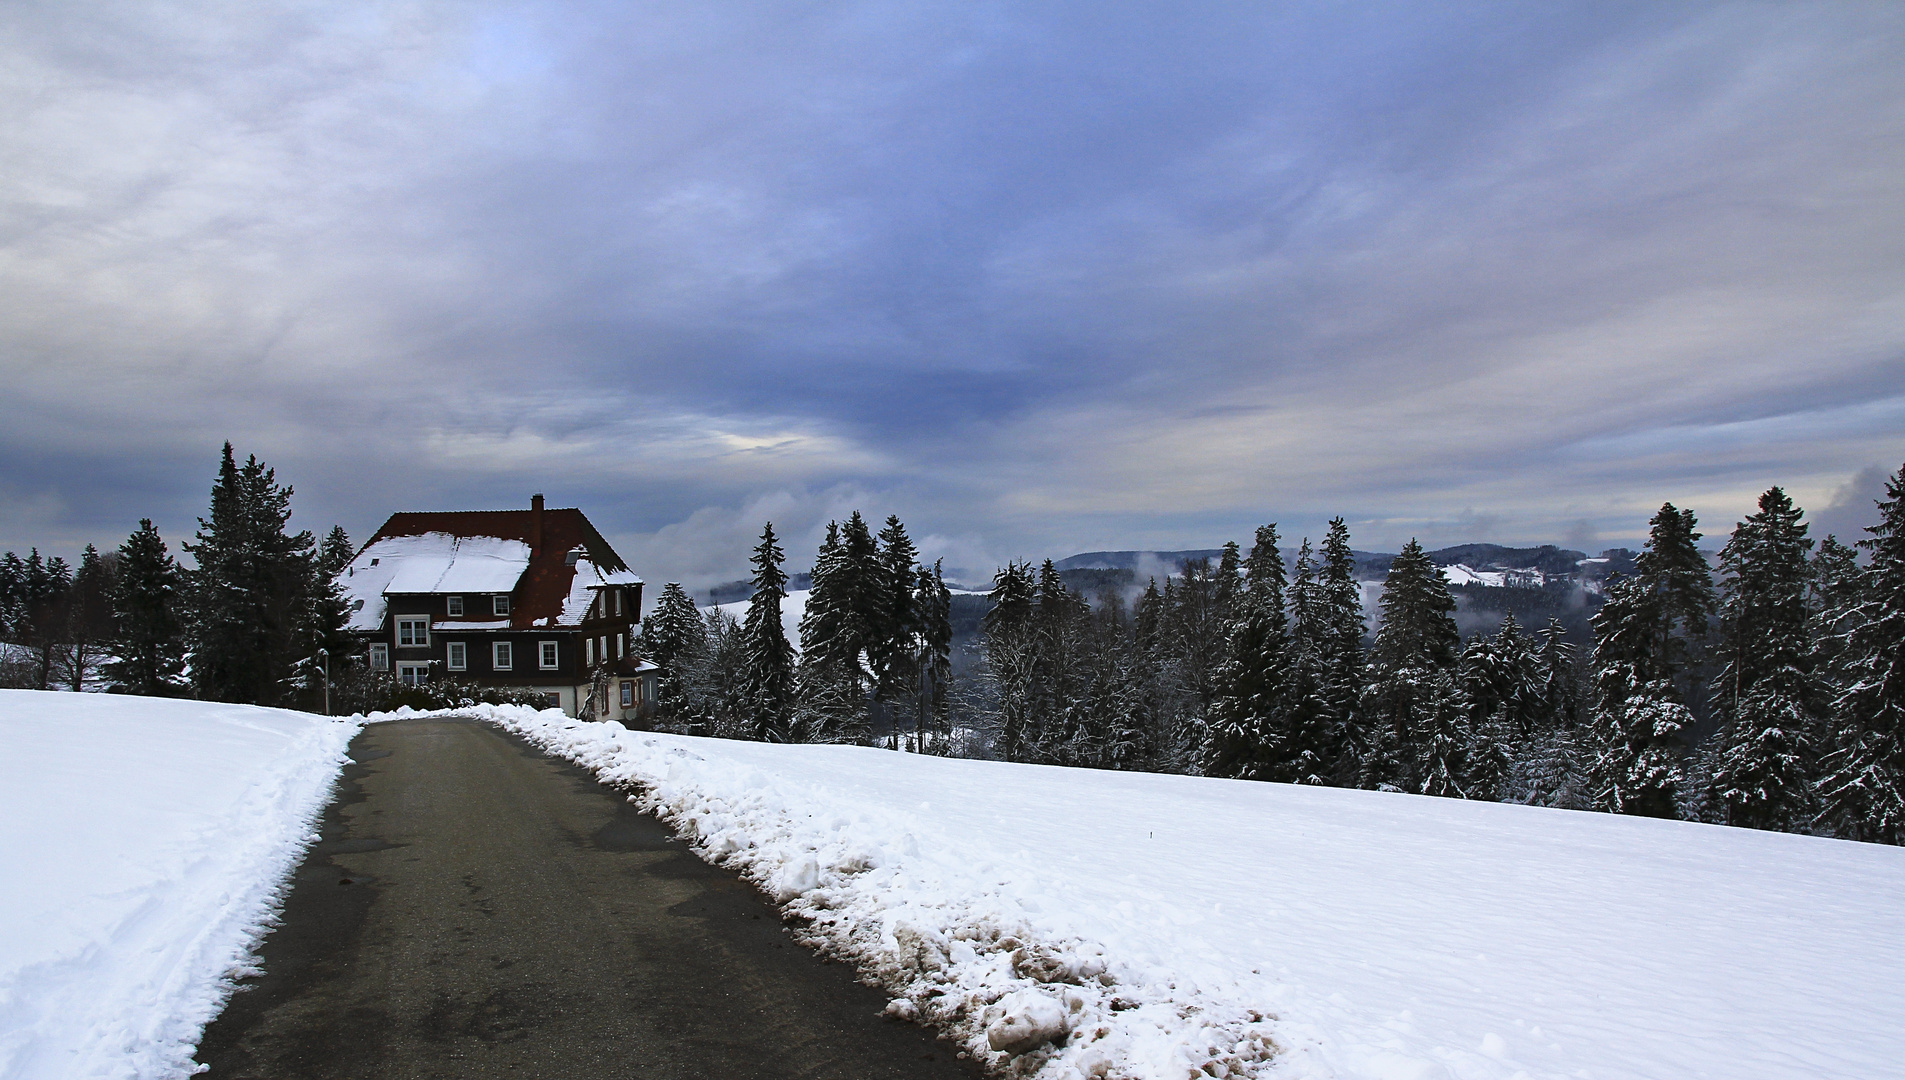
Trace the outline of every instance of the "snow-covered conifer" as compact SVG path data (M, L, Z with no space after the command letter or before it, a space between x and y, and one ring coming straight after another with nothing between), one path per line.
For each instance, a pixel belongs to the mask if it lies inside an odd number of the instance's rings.
M107 666L108 679L129 693L151 696L177 694L184 665L184 649L178 609L181 599L181 574L161 535L150 519L142 519L139 526L119 549L117 588L113 600L119 631L115 660Z
M782 567L785 557L769 521L749 561L754 568L752 579L754 589L741 633L742 665L741 688L748 712L746 727L748 736L759 741L782 742L789 740L794 706L794 654L782 622L782 602L786 596L787 576Z
M998 728L993 748L998 757L1010 761L1027 760L1039 741L1039 717L1035 711L1035 684L1038 659L1037 626L1035 612L1036 589L1029 563L1010 562L996 573L990 597L991 606L981 622L989 676L997 690Z
M1839 666L1849 681L1833 704L1834 740L1819 788L1823 806L1819 823L1836 835L1850 839L1893 844L1905 843L1905 466L1888 480L1884 499L1878 502L1879 520L1859 544L1870 554L1854 615L1850 617Z
M1359 781L1365 786L1450 794L1458 794L1469 738L1454 675L1461 640L1452 616L1456 606L1444 577L1413 538L1392 561L1381 602L1383 617L1371 654L1371 681L1362 698L1362 710L1372 730Z
M1297 772L1314 773L1318 763L1303 743L1308 732L1290 731L1287 694L1289 638L1285 605L1285 574L1274 523L1258 527L1247 567L1245 588L1233 603L1235 613L1228 632L1228 656L1216 676L1217 689L1207 723L1200 764L1205 775L1245 779L1291 780Z
M1721 553L1720 672L1712 684L1710 698L1724 725L1709 791L1725 824L1789 831L1810 823L1814 810L1811 784L1817 746L1821 692L1811 670L1808 549L1803 512L1776 486L1759 497L1759 511L1741 521Z
M1658 631L1665 620L1658 594L1650 593L1639 578L1615 578L1609 582L1604 603L1593 619L1595 634L1595 701L1589 731L1593 752L1589 773L1593 805L1610 812L1677 818L1676 801L1684 779L1680 763L1685 730L1692 719L1672 680L1673 664L1660 654L1673 644Z
M644 657L657 665L655 710L665 720L691 720L693 711L692 692L693 676L708 652L707 627L694 602L678 582L667 582L657 598L655 607L644 621L637 648Z

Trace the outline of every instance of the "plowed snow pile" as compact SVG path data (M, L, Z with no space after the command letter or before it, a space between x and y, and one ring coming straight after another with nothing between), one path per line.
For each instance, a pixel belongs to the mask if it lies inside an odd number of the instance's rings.
M1001 1069L1037 1077L1329 1077L1392 1080L1879 1078L1905 1074L1905 850L1702 825L1368 792L943 759L856 747L767 745L643 733L499 707L490 719L613 780L641 784L644 801L692 838L705 857L743 870L802 919L813 942L856 961L895 995L889 1013L935 1021Z
M215 1016L273 916L281 887L301 857L359 724L275 709L144 698L0 690L0 1079L21 1080L176 1077L192 1073L191 1055L204 1025Z

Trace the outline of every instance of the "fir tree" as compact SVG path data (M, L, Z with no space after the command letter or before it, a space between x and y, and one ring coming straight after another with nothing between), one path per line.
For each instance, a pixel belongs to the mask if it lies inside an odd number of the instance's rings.
M289 701L296 666L319 647L312 630L314 540L309 532L286 534L292 488L276 484L275 471L251 457L239 467L227 442L212 493L210 517L201 519L195 543L185 546L199 564L188 576L192 614L188 629L193 684L200 698L271 705Z
M801 624L800 693L800 738L828 742L865 742L871 737L867 703L869 680L864 658L874 626L882 619L888 593L881 587L877 545L857 510L844 528L832 521L816 558L812 590Z
M991 606L981 621L989 675L997 690L998 729L993 750L1006 761L1026 761L1039 742L1038 716L1035 711L1035 688L1038 648L1035 609L1036 591L1029 564L1010 562L996 574L990 596Z
M349 629L351 615L342 582L355 554L355 549L342 526L334 526L319 544L314 562L313 601L313 629L322 647L327 650L334 663L351 652L355 645Z
M1709 621L1717 610L1710 568L1695 544L1703 535L1696 531L1697 520L1692 510L1679 510L1667 502L1650 522L1650 534L1645 551L1636 559L1636 578L1651 597L1654 620L1652 631L1658 639L1652 654L1660 666L1659 677L1674 679L1701 662L1700 647L1708 635Z
M50 688L57 669L57 655L63 642L72 574L68 565L59 557L43 558L35 547L23 561L9 551L7 573L10 582L9 623L5 629L13 642L24 647L29 655L24 681L26 688L45 690Z
M1319 691L1328 716L1331 739L1325 754L1332 771L1327 774L1332 783L1346 786L1355 782L1365 738L1357 711L1365 665L1363 642L1367 629L1361 602L1361 586L1354 577L1355 563L1348 530L1342 517L1332 519L1321 549L1322 563L1318 586L1320 663L1323 674Z
M878 575L873 587L881 593L874 617L869 620L868 650L870 665L876 676L876 697L890 710L912 694L918 678L920 619L915 603L917 550L897 516L890 514L877 538Z
M644 620L638 647L642 655L657 666L655 708L659 717L670 720L689 720L692 715L693 674L705 660L708 650L707 627L694 602L677 581L664 584L651 614Z
M750 737L760 741L785 742L790 736L795 694L793 649L786 636L782 618L782 602L786 596L787 576L781 567L785 559L769 521L752 556L754 592L741 630L742 668L740 684L748 713L747 730Z
M1850 839L1893 844L1905 843L1905 466L1888 480L1884 499L1878 502L1879 522L1865 530L1872 535L1858 544L1870 554L1858 600L1844 640L1841 666L1849 681L1832 706L1835 720L1834 747L1824 766L1824 778L1819 787L1823 807L1819 822L1836 835Z
M1711 698L1723 720L1723 738L1710 788L1726 824L1789 831L1809 823L1814 813L1811 782L1816 750L1820 692L1812 673L1807 602L1809 578L1807 526L1800 521L1803 512L1776 486L1760 496L1759 512L1741 521L1720 555L1724 575L1720 613L1722 668L1711 689Z
M1595 632L1595 705L1589 734L1596 751L1588 773L1594 806L1611 812L1677 818L1676 801L1684 778L1680 763L1685 729L1692 719L1672 681L1673 664L1660 652L1671 649L1672 641L1658 633L1663 620L1659 593L1649 592L1641 580L1617 577L1609 581L1603 606L1592 619Z
M117 588L112 599L120 632L116 660L107 666L107 677L128 693L150 696L170 695L179 692L179 679L184 667L184 648L178 610L182 585L181 572L151 520L145 518L119 549Z
M1217 677L1219 688L1211 711L1201 763L1204 775L1246 779L1289 780L1314 769L1315 762L1304 755L1304 732L1291 730L1286 675L1289 641L1284 602L1285 575L1274 524L1257 528L1243 593L1229 604L1235 613L1228 636L1229 654Z
M951 593L944 580L940 561L936 560L930 570L920 565L915 579L913 602L919 629L921 656L920 671L921 683L917 688L915 750L925 753L931 735L944 732L948 729L951 680L951 651L953 636L951 621Z
M87 544L65 600L56 664L62 680L72 692L83 692L87 679L107 656L118 631L113 608L113 597L116 590L116 555L102 556L93 545Z
M1360 779L1363 785L1438 794L1461 794L1469 737L1454 676L1461 640L1452 616L1455 606L1444 577L1413 538L1392 561L1381 602L1383 616L1371 655L1371 681L1362 698L1362 708L1374 730Z

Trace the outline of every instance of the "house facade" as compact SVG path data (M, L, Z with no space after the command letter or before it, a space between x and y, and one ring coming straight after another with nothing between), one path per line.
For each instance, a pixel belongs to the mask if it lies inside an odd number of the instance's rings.
M653 709L655 667L635 653L643 585L577 508L546 508L539 493L525 510L393 514L360 550L341 580L364 658L372 670L387 671L409 684L448 679L533 690L570 716L639 722Z

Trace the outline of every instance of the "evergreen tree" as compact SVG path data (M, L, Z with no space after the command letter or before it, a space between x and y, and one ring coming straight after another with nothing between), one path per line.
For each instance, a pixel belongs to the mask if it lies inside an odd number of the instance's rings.
M181 600L182 580L180 570L150 519L144 519L119 550L118 579L113 601L119 632L117 659L106 667L108 678L128 693L152 696L177 694L184 665L184 647L178 609Z
M801 738L814 741L863 743L870 739L870 718L868 714L870 678L865 659L874 628L884 620L889 598L882 585L878 546L857 510L843 528L831 521L813 570L813 587L801 624L800 694Z
M1201 762L1204 775L1245 779L1286 780L1315 771L1313 756L1305 754L1307 731L1291 730L1287 675L1289 639L1284 603L1285 575L1275 525L1257 528L1243 593L1229 604L1235 613L1228 636L1229 654L1217 677L1218 690L1211 711Z
M21 560L9 553L13 563L9 568L13 594L8 632L13 642L24 647L29 653L25 682L28 689L49 690L58 668L58 656L65 639L69 599L73 576L70 567L59 557L43 558L34 547L28 558Z
M354 649L356 644L349 631L351 613L342 581L355 555L355 549L342 526L334 526L319 544L314 561L313 600L313 630L320 644L333 659L334 665Z
M1819 821L1836 835L1850 839L1893 844L1905 843L1905 466L1888 480L1884 499L1878 502L1879 522L1865 530L1872 535L1858 544L1869 553L1859 600L1844 641L1841 666L1850 680L1834 702L1835 738L1819 789L1823 806Z
M116 590L116 555L103 556L89 543L84 550L65 602L56 662L62 680L72 692L83 692L87 679L110 654L111 645L118 635L112 599Z
M793 649L786 636L782 618L782 602L786 596L787 576L781 567L785 557L769 521L752 556L754 593L741 631L742 667L740 686L749 713L747 728L750 737L760 741L785 742L790 736L795 699Z
M1720 609L1722 670L1712 684L1711 698L1723 720L1723 737L1710 790L1727 824L1789 831L1809 823L1814 813L1811 785L1820 719L1820 691L1811 669L1808 550L1812 547L1800 509L1776 486L1760 496L1759 512L1741 521L1720 555L1724 576Z
M915 750L925 753L931 736L945 733L949 725L949 695L952 681L951 652L953 633L951 622L951 593L944 580L940 562L936 560L932 568L919 567L915 581L913 603L918 622L921 651L920 674L924 680L917 688Z
M693 690L694 674L704 662L709 650L707 626L694 602L677 581L664 584L651 614L644 620L638 647L641 654L657 666L655 707L657 715L666 720L691 720L693 715Z
M1697 521L1692 510L1679 510L1667 502L1650 522L1650 534L1646 549L1636 560L1636 578L1652 598L1653 632L1658 639L1653 653L1660 665L1661 678L1676 679L1701 662L1700 647L1708 635L1709 623L1717 607L1710 568L1695 544L1703 535L1696 531Z
M1589 736L1596 751L1588 772L1594 806L1611 812L1677 818L1676 800L1684 778L1680 763L1684 733L1692 718L1672 681L1672 640L1658 633L1663 621L1660 593L1649 591L1640 579L1615 577L1607 586L1604 604L1592 619L1596 638L1594 665L1596 698Z
M997 690L998 729L994 745L996 755L1006 761L1027 761L1040 742L1039 717L1035 710L1036 674L1039 657L1035 611L1036 590L1029 563L1010 562L995 575L990 608L981 621L989 676Z
M275 471L250 456L241 468L227 442L213 490L209 518L201 518L196 542L185 546L199 564L188 576L192 616L187 626L193 685L200 697L213 700L275 705L289 701L296 667L319 647L313 632L314 539L309 532L286 534L292 488L276 484Z
M915 601L917 550L897 516L890 514L877 538L878 575L873 587L880 591L875 617L870 619L868 644L869 660L876 677L876 697L890 710L913 694L918 678L920 619Z
M1470 739L1454 674L1461 642L1452 614L1456 606L1444 577L1413 538L1392 561L1381 602L1383 616L1371 655L1371 679L1361 705L1373 730L1360 779L1364 786L1460 796Z
M1363 642L1367 629L1361 602L1361 585L1354 577L1355 561L1345 520L1339 517L1332 519L1321 549L1322 563L1318 586L1320 663L1323 675L1319 691L1330 722L1330 742L1325 754L1332 770L1325 775L1334 783L1346 786L1356 781L1366 736L1358 712L1365 665Z

